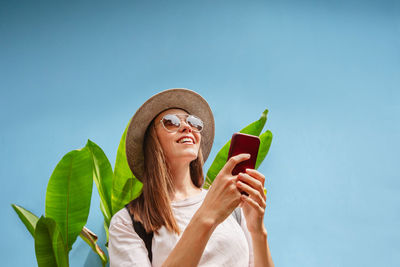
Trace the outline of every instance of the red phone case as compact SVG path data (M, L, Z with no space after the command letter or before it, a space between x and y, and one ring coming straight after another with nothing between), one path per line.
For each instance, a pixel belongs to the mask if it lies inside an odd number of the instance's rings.
M256 164L256 163L260 142L259 136L255 136L241 133L234 133L232 137L229 151L228 155L228 159L238 154L247 153L251 155L250 159L239 163L235 167L232 172L233 175L236 175L241 172L244 173L246 168L254 169Z

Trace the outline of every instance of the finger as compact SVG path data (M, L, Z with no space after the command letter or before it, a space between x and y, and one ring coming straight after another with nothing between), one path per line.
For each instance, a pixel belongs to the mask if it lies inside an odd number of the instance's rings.
M263 185L260 181L253 177L249 175L244 173L240 173L238 176L238 180L243 182L250 186L259 192L265 201L264 185L263 187Z
M261 173L258 171L254 169L246 169L246 173L247 173L261 182L264 187L265 181L265 176Z
M249 194L249 197L255 200L260 206L264 208L266 207L266 203L263 197L262 196L259 191L254 189L248 185L240 181L238 181L237 184L238 188L245 192Z
M243 200L256 210L257 210L260 215L263 215L265 212L265 206L264 208L260 207L260 205L255 201L249 197L245 195L242 195L241 198Z
M224 166L222 170L228 173L231 174L235 166L239 163L249 159L250 158L250 154L238 154L238 155L231 157Z

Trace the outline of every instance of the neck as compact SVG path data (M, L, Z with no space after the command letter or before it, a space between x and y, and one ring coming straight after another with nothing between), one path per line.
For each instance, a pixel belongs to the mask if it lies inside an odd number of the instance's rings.
M179 162L175 162L170 165L170 170L173 181L175 191L171 197L171 201L177 201L182 200L191 196L198 194L201 190L200 188L196 187L193 183L191 179L190 172L190 162L186 163Z

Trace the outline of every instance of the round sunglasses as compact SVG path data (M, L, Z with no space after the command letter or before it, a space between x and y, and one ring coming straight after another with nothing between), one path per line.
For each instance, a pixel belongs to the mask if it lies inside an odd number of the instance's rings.
M163 117L160 121L164 128L169 132L178 132L182 125L180 120L185 119L186 124L190 126L191 130L195 132L200 132L203 130L204 126L203 121L199 118L193 115L187 114L168 114L164 116Z

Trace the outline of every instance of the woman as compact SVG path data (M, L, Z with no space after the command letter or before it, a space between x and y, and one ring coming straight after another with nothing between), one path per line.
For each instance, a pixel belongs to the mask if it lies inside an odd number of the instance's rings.
M157 94L145 102L137 111L133 117L128 128L126 140L126 151L128 163L133 173L143 184L142 194L113 216L109 230L109 247L110 263L112 267L121 266L273 266L267 240L267 232L263 223L266 197L264 193L264 176L256 170L250 169L234 177L231 173L236 164L249 158L249 154L241 154L231 158L216 177L209 190L202 189L204 179L202 167L210 152L214 136L214 119L208 103L198 94L186 89L170 89ZM233 215L235 209L240 212L238 220ZM153 234L150 238L145 232ZM246 191L248 196L239 192Z

